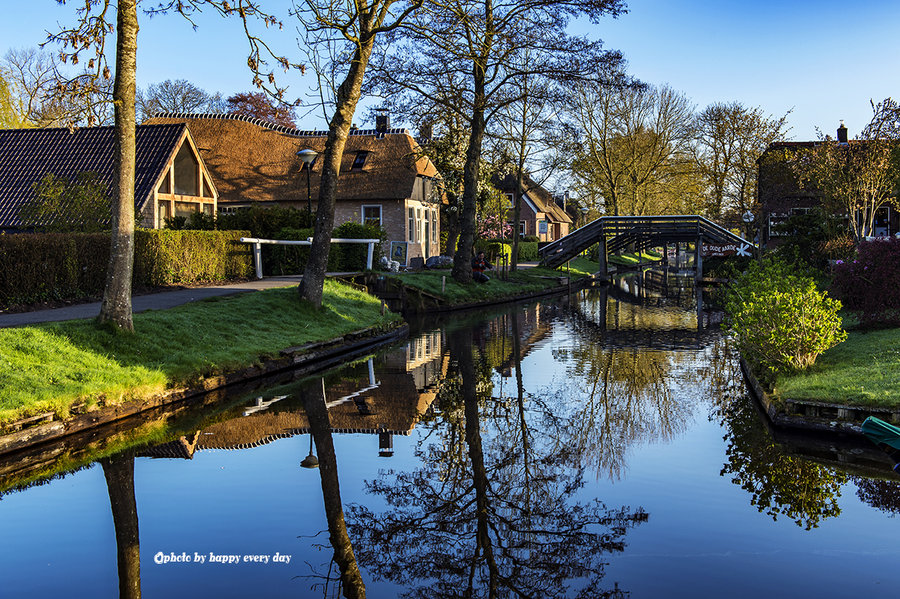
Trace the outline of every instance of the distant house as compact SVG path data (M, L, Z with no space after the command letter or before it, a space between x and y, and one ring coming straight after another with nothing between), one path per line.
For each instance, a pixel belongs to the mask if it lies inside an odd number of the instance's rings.
M803 142L777 142L770 144L758 161L758 171L757 190L761 213L761 244L770 247L777 246L785 233L779 230L779 225L792 216L806 213L821 206L821 193L813 183L802 183L794 168L794 163L802 157L803 152L813 150L821 141L805 141ZM884 205L875 214L875 236L890 236L900 232L900 212L889 205ZM837 132L837 142L843 144L865 144L865 140L848 140L847 128L842 123Z
M115 174L115 139L113 127L93 127L70 130L66 128L14 129L0 130L0 231L17 232L24 230L19 215L21 208L34 198L33 186L48 173L71 180L86 172L96 173L112 193ZM217 206L217 191L187 127L182 124L142 125L137 127L136 149L135 211L137 225L149 228L163 228L167 217L188 215L194 212L215 213Z
M440 253L440 178L436 169L406 129L390 128L387 117L380 117L376 129L352 130L347 141L340 170L335 211L335 225L349 221L379 225L386 230L391 256L403 264L420 265L429 257ZM297 130L238 115L210 114L163 114L150 119L149 123L184 123L189 127L211 172L219 193L219 212L226 213L255 205L292 207L301 210L316 209L327 132ZM306 148L319 153L309 173L309 194L306 167L297 154Z
M520 220L517 226L513 221L514 194L516 187L517 178L513 173L495 181L495 185L505 196L509 209L507 213L507 219L520 236L537 236L542 241L554 241L568 234L573 222L571 218L553 199L552 195L528 176L524 176L521 191L521 200Z

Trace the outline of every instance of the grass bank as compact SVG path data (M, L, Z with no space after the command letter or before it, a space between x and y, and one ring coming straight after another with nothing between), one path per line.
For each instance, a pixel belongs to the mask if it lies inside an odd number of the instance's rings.
M298 302L296 288L275 289L202 301L162 311L151 311L134 314L135 334L124 334L95 326L92 321L71 321L0 330L0 424L38 413L52 412L64 418L74 404L111 405L160 393L167 389L188 386L204 377L253 366L289 347L331 339L358 330L399 320L395 314L380 315L380 302L369 295L331 281L326 281L322 310L318 311Z
M507 297L512 298L560 286L560 277L566 276L566 269L564 265L558 269L539 267L520 268L515 272L508 273L508 280L500 279L500 273L491 271L487 273L491 280L482 284L472 282L468 284L460 284L453 279L450 270L430 270L414 272L384 274L402 282L404 286L420 290L432 296L440 298L448 304L454 305L497 300ZM574 278L581 278L599 270L599 264L580 257L570 262L569 274ZM442 291L442 278L445 282Z
M607 257L610 264L616 264L624 266L635 266L640 263L653 262L663 260L661 255L651 252L644 252L640 253L611 254Z
M900 328L875 331L850 331L847 340L821 354L813 367L806 372L779 377L774 386L775 396L799 400L828 402L855 406L900 407Z

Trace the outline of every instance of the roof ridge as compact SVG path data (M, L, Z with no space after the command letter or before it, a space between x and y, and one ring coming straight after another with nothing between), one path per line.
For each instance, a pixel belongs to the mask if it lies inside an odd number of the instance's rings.
M274 131L298 137L324 137L328 135L329 131L309 130L303 130L274 123L255 117L239 114L222 113L158 112L153 114L150 118L197 119L241 120ZM351 129L348 135L377 135L381 134L375 129ZM404 128L391 128L386 131L387 134L403 134L410 135L409 129Z

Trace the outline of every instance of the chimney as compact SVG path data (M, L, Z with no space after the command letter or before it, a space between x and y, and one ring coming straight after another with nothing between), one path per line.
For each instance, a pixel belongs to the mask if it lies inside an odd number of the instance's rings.
M837 130L837 141L842 144L848 144L848 130L845 126L843 120L841 120L839 128Z
M376 132L380 134L386 134L390 128L390 118L385 109L379 109L379 113L376 117Z

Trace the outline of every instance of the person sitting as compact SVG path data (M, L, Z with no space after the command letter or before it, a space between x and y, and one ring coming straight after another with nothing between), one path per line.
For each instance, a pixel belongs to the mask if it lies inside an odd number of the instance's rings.
M485 283L490 280L488 276L483 273L487 269L492 268L492 264L486 261L484 251L479 251L476 256L472 260L472 272L473 280L480 283Z

